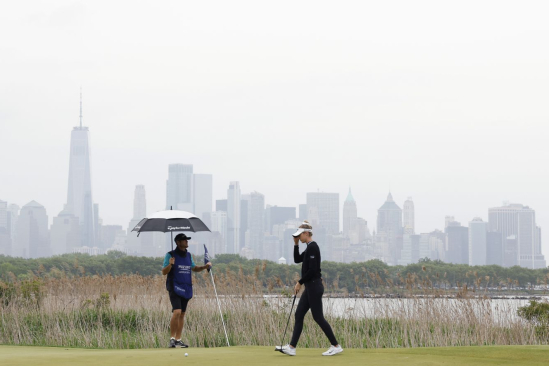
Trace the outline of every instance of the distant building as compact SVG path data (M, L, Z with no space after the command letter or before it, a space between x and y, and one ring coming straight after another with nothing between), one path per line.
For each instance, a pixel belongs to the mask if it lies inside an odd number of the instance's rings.
M35 201L32 201L22 207L18 220L17 227L17 241L14 246L13 255L18 257L31 258L46 257L50 255L49 241L48 218L44 206Z
M286 207L272 206L265 209L265 222L266 224L265 231L271 233L274 225L279 225L289 220L296 220L296 207Z
M308 220L308 208L306 204L299 204L299 216L298 218L301 222L305 220Z
M307 204L309 215L313 210L318 216L318 224L325 229L328 235L339 234L339 193L334 193L314 192L312 193L307 193Z
M356 256L351 255L350 250L351 244L349 238L341 234L327 236L328 242L328 248L330 248L326 252L330 259L328 260L345 263L349 263L358 259ZM321 253L324 259L324 253L321 248Z
M134 193L133 215L133 219L141 220L147 217L146 193L144 185L136 185Z
M451 223L455 222L455 217L453 216L445 216L445 229L449 226L450 226Z
M167 188L166 209L180 210L193 213L193 165L183 164L169 164L169 172L168 179L166 183Z
M449 263L460 264L469 264L469 228L463 226L458 222L453 221L447 225L445 230L446 236L446 250L445 261Z
M222 211L226 212L228 211L227 206L227 199L224 199L220 200L216 200L216 211Z
M116 244L121 245L121 241L116 239L124 237L126 234L121 225L103 225L102 230L102 236L101 240L103 244L103 249L112 248ZM125 247L125 242L124 245Z
M502 238L502 234L499 232L487 232L487 238L486 243L487 247L486 262L487 265L494 265L503 266L504 254L503 249Z
M79 219L81 241L80 245L91 247L95 246L96 224L93 202L91 179L90 148L89 137L90 133L88 127L82 126L82 95L80 95L80 123L78 127L74 127L71 134L69 172L67 203L63 211L73 215Z
M12 244L16 241L16 231L17 221L19 216L20 208L18 205L14 204L10 204L9 206L8 204L8 232L9 230L11 236Z
M421 233L419 236L419 259L426 259L424 258L432 259L431 242L431 234L429 233Z
M0 229L5 228L7 233L8 223L8 206L6 201L4 201L0 200Z
M502 251L504 253L504 266L512 266L515 262L520 266L533 269L546 267L546 262L541 250L541 236L535 220L535 211L527 206L520 204L507 204L503 206L489 209L489 230L501 233L502 237ZM511 258L508 255L513 252L513 248L505 248L506 245L515 246L515 241L506 239L512 236L515 236L517 248L517 259Z
M363 244L370 236L369 229L368 231L367 221L362 218L358 217L352 221L352 228L349 236L351 244Z
M225 253L229 252L227 247L226 247L228 231L228 225L227 212L221 211L211 212L210 216L211 224L210 229L212 232L218 232L221 238L221 242L220 247L216 253L216 254Z
M436 260L445 261L446 247L446 234L439 230L435 230L430 233L430 237L429 241L430 247L431 252L430 257L432 260Z
M354 228L357 217L357 207L356 202L353 197L351 192L351 188L350 188L346 199L343 205L343 234L349 237L351 234L351 232Z
M383 253L383 257L388 264L392 265L397 264L402 248L402 237L403 233L402 218L402 210L394 201L391 193L389 193L386 202L378 209L377 224L377 243Z
M241 249L245 247L251 248L249 240L250 239L248 229L250 213L249 214L251 196L248 194L241 194L240 207L240 231L239 248ZM248 255L256 255L249 250Z
M249 194L250 198L248 202L248 227L250 246L255 253L256 258L265 258L270 253L264 253L263 243L264 235L264 222L265 202L265 198L263 194L255 191ZM275 261L278 257L278 253L275 257L270 258Z
M488 224L480 218L474 218L469 224L469 265L473 266L478 265L486 265L487 244L487 240Z
M205 214L209 214L212 210L213 202L213 176L210 174L193 174L194 194L194 202L193 213L203 220L205 219Z
M80 248L81 246L80 237L81 239L79 219L71 213L66 210L62 210L58 216L54 217L50 232L51 246L51 255L61 255L67 253L73 253L75 248Z
M234 181L230 183L227 193L227 214L228 224L227 247L227 253L231 253L236 254L240 253L240 243L241 209L241 194L239 181Z
M262 241L262 246L261 250L262 254L260 258L263 259L276 262L278 258L279 258L281 254L280 247L280 241L277 236L271 235L266 235Z
M11 225L11 220L8 220L8 215L9 217L7 202L0 200L0 255L7 255L5 256L11 255L11 237L10 233Z
M413 234L403 234L403 248L401 251L401 257L398 261L398 265L406 265L419 262L420 256L420 240L421 236Z
M518 265L518 240L516 235L511 235L504 239L505 243L503 247L504 253L504 264L506 267L510 267Z
M403 209L403 224L404 228L411 228L412 234L415 233L415 221L414 204L411 197L407 197L409 198L404 202Z
M136 185L134 193L133 216L128 225L126 236L126 246L128 254L139 256L146 256L151 257L156 256L159 251L156 242L159 241L164 242L164 246L166 246L167 236L162 233L154 232L144 232L140 233L132 231L140 221L147 217L146 191L144 185ZM111 244L107 246L103 245L103 250L112 246Z

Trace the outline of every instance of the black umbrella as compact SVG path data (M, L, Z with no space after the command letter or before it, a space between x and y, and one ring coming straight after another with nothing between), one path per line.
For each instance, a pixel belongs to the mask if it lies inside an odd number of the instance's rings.
M132 231L138 232L138 237L140 232L175 232L188 231L192 232L207 231L211 230L195 215L186 211L170 210L156 212L138 223ZM172 235L172 250L173 248L173 233Z

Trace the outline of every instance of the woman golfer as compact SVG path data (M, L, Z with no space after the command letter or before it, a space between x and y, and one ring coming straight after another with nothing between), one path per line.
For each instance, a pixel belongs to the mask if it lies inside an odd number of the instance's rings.
M321 260L320 249L316 242L312 241L312 226L306 221L305 221L293 235L294 239L294 263L302 263L302 277L296 284L294 289L296 295L304 284L305 288L300 298L295 315L295 325L292 338L289 344L282 347L281 351L286 354L292 356L296 356L296 347L302 331L304 317L310 308L314 320L321 328L329 340L331 344L330 348L321 355L328 356L332 356L344 351L338 343L329 324L325 319L323 313L322 296L324 292L324 288L321 277ZM307 244L307 248L303 253L299 254L299 241Z

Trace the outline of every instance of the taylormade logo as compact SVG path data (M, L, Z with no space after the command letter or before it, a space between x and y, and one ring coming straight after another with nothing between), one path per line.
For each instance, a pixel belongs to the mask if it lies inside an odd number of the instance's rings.
M190 227L175 227L169 226L168 225L167 230L190 230Z

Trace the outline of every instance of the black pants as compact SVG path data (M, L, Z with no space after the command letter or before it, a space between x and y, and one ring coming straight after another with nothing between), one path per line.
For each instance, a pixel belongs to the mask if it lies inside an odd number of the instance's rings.
M314 321L320 326L332 345L337 345L338 343L329 324L325 319L323 314L322 297L324 291L324 287L320 278L319 278L305 284L305 289L300 298L295 315L295 325L290 345L296 347L302 331L304 317L310 308Z

